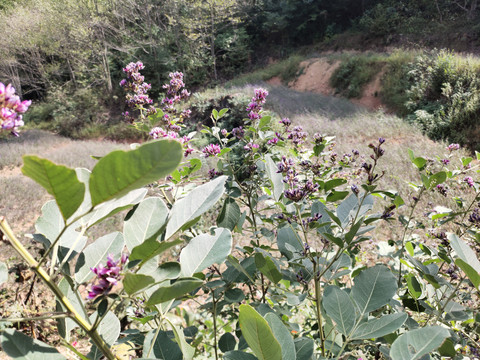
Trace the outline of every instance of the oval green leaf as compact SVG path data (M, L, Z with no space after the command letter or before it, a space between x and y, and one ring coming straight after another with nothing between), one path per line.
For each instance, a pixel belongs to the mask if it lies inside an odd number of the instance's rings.
M25 360L41 360L45 359L58 360L65 360L66 358L61 355L56 349L38 340L35 340L20 332L13 329L5 329L1 334L1 343L3 350L6 354L14 359Z
M155 181L171 173L179 164L183 156L181 143L173 140L158 140L143 145L134 150L126 151L119 150L111 152L100 160L93 169L90 178L89 185L93 207L103 202L120 197L135 189L139 188Z
M254 309L250 305L242 304L239 308L239 322L242 334L249 346L252 350L259 360L282 360L282 349L266 320Z
M392 299L396 292L397 288L397 283L395 277L387 267L382 265L378 265L361 272L355 279L354 285L351 292L352 297L358 307L360 314L359 318L364 316L364 315L385 305Z
M419 359L440 347L445 339L450 336L449 331L441 326L431 326L409 331L396 339L392 345L390 352L390 357L394 360L415 360Z
M192 276L194 273L199 272L216 263L222 263L231 252L232 242L232 237L229 229L217 228L214 235L206 234L202 234L192 239L182 251L180 255L180 261L182 268L182 274L185 276Z
M168 214L168 209L164 202L159 197L149 197L141 202L130 217L124 222L124 233L126 245L130 252L136 246L142 244L145 240L156 237L165 224Z
M171 210L167 226L165 237L166 241L168 239L180 229L191 222L210 209L220 198L223 195L225 182L227 178L226 176L221 176L212 181L198 187L193 190L186 196L175 203Z
M29 177L45 188L47 192L53 196L59 208L64 220L67 220L70 216L74 214L77 209L83 202L85 193L85 185L77 179L76 171L65 166L55 164L49 160L40 158L36 156L23 156L24 165L21 170L23 174Z
M402 326L408 317L406 313L397 313L395 314L385 315L378 319L373 319L359 325L356 329L352 335L352 339L358 340L363 339L369 339L376 338L387 335L395 331Z
M323 299L323 307L330 318L336 323L338 331L345 335L349 335L354 325L355 325L356 317L354 304L347 293L336 286L326 286Z
M203 281L197 278L179 278L176 282L172 284L167 286L161 287L154 292L147 301L147 305L153 305L165 302L174 299L194 290L201 286Z

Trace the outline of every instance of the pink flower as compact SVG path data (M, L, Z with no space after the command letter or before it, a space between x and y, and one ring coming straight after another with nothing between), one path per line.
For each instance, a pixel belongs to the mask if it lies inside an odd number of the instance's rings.
M113 255L109 254L107 257L107 261L105 266L100 264L95 268L91 268L92 272L94 272L97 277L97 285L93 285L90 290L87 297L89 299L94 299L98 296L107 295L113 287L115 285L118 283L119 276L122 269L128 259L127 255L123 253L119 260L115 261L114 262Z
M268 144L271 145L276 145L278 143L279 139L276 137L273 138L269 140L268 139Z
M249 143L244 146L244 149L248 151L254 151L259 148L259 145L254 143L249 142Z
M212 156L214 157L218 155L221 151L221 149L219 145L215 144L210 144L206 146L202 151L204 153L205 157L209 157Z
M474 185L474 181L472 177L468 176L464 178L464 181L467 183L469 187L473 187Z

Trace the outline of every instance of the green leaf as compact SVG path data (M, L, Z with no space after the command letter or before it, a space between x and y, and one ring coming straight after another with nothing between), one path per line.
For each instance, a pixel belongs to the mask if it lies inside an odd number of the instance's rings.
M273 196L276 201L279 201L284 191L285 184L283 182L283 175L277 172L278 169L270 154L265 156L266 173L271 183L273 190Z
M217 228L214 235L206 234L202 234L192 239L182 251L180 255L180 261L182 268L182 274L185 276L192 276L194 273L199 272L216 263L221 264L230 253L232 245L232 237L229 229Z
M57 165L50 161L36 156L23 156L24 165L21 170L23 174L29 177L45 188L47 192L53 196L60 210L64 220L67 220L70 216L74 214L77 209L83 202L85 193L85 185L78 180L75 170L62 165Z
M455 349L455 345L454 344L450 338L447 338L443 343L441 347L438 348L438 352L439 352L441 356L450 357L450 358L454 358L457 353Z
M131 295L147 287L155 282L154 278L150 276L142 274L126 273L122 282L125 290L127 294Z
M260 119L258 128L261 130L265 130L265 128L269 127L271 120L271 116L264 116Z
M267 313L265 317L275 337L278 341L281 346L282 352L282 360L296 360L296 355L294 342L292 336L287 328L277 315L273 313Z
M324 191L327 192L332 189L336 187L340 186L348 182L347 181L346 179L336 178L338 179L333 179L326 182L324 186Z
M65 224L61 213L55 201L51 200L44 204L42 208L42 215L37 220L35 226L37 233L42 234L44 237L41 242L48 248L56 239L62 233L58 245L68 251L73 245L75 253L77 253L81 251L85 245L87 238L75 230L75 226L73 225L64 230ZM59 260L62 261L62 251L59 255ZM40 240L35 234L34 236L35 240Z
M356 224L352 226L347 234L345 234L345 240L347 244L350 244L353 239L363 224L364 220L363 216L360 220L358 220Z
M259 271L260 271L271 281L276 284L282 279L282 275L271 258L260 253L255 253L255 263Z
M358 308L360 313L360 317L385 305L392 299L396 292L397 288L397 282L395 277L387 267L382 265L378 265L361 272L355 279L351 292L352 297Z
M150 275L154 277L157 282L158 282L166 280L171 280L175 279L179 277L181 273L181 267L180 263L172 261L168 261L170 262L165 262L163 263L154 270L156 271L151 272Z
M151 358L165 360L182 360L183 356L181 351L177 343L171 340L166 332L161 330L157 334L157 330L151 330L145 337L143 345L143 354L144 358ZM151 342L155 339L155 342L153 343Z
M217 219L217 226L219 227L226 228L232 231L237 224L241 216L241 212L239 207L235 200L230 197L226 197L225 201L221 211Z
M417 157L413 159L412 162L419 170L422 170L425 166L427 162L427 160L425 158L421 157Z
M223 117L229 110L228 108L224 108L220 110L219 113L219 118Z
M433 326L412 330L402 335L395 340L391 347L390 356L393 360L415 360L419 359L440 347L445 339L450 336L449 331L441 326Z
M337 191L333 189L327 196L326 200L329 202L333 202L345 199L348 196L349 192L347 191Z
M296 338L294 342L295 343L296 357L297 360L311 360L314 352L314 343L313 339L302 337L300 338Z
M120 334L121 327L120 322L116 315L113 312L109 311L106 315L101 321L97 328L98 333L101 335L105 342L109 345L113 345L118 338ZM90 317L91 324L93 324L97 316L97 312L94 312Z
M408 252L410 256L414 256L414 246L412 242L411 241L407 241L406 243L405 241L405 247Z
M197 278L180 278L172 284L163 286L158 289L151 295L146 304L149 305L154 305L168 301L184 295L200 287L203 281Z
M446 181L447 177L447 176L446 172L442 171L441 171L437 173L436 173L429 177L429 187L427 188L432 188Z
M408 274L406 277L408 289L410 293L415 299L419 299L423 293L421 285L413 274Z
M194 189L183 198L175 202L171 210L166 230L165 239L168 239L186 224L196 219L211 208L220 198L224 192L224 187L227 177L225 176L221 176L212 181L209 182Z
M225 292L224 297L225 301L228 303L238 303L242 302L245 298L245 295L242 290L238 288L233 288L235 289L230 289Z
M403 205L404 205L404 201L403 198L397 195L398 196L395 196L394 202L393 202L396 207L398 208Z
M91 269L96 267L100 263L105 263L108 255L112 254L115 259L119 259L125 243L122 233L115 232L106 235L100 238L85 248L83 252L79 256L78 260L75 266L75 280L79 283L84 283L95 276Z
M118 213L119 212L130 208L142 201L147 193L147 189L137 189L130 192L126 195L118 199L113 199L105 202L96 207L91 215L92 216L87 217L88 221L88 228L89 228L105 219Z
M282 360L282 349L279 343L273 334L271 329L266 320L256 311L249 305L244 304L239 306L239 322L242 334L252 351L257 356L259 360Z
M342 228L345 228L353 217L358 213L357 217L361 217L365 215L367 211L368 211L373 207L374 199L371 195L366 196L362 203L359 203L364 196L358 197L354 194L350 194L345 200L341 202L337 208L337 214L338 218L341 222Z
M323 307L328 315L336 324L339 332L347 336L349 335L355 324L356 320L355 307L350 297L347 293L336 286L327 286L324 292L323 303Z
M168 214L168 209L162 199L157 197L149 197L141 202L130 217L124 223L124 233L126 245L130 252L136 246L141 244L146 240L152 238L156 238L165 225Z
M182 240L178 239L168 242L159 242L152 238L133 248L128 260L132 261L141 260L141 265L156 256L175 246L182 244Z
M448 233L447 237L452 247L455 251L458 257L461 259L471 267L480 273L480 262L477 257L475 252L461 239L457 235L453 233Z
M66 358L59 353L56 349L38 340L35 340L14 329L4 329L0 336L1 344L4 352L13 359L28 360L41 360L45 359L54 360L65 360Z
M179 164L183 155L182 147L179 142L172 140L160 140L147 143L134 150L126 151L119 150L111 152L100 160L93 169L90 178L89 184L93 207L101 203L112 199L121 197L131 191L137 189L155 181L171 173Z
M225 353L223 357L224 360L258 360L258 358L251 354L240 351L230 351L226 353Z
M0 284L1 284L8 281L8 269L5 263L1 262L0 263Z
M168 319L167 318L167 322L171 325L176 341L180 348L182 352L183 357L185 360L189 360L193 359L195 352L195 348L187 343L183 332L179 327L175 325Z
M462 259L457 259L456 258L455 263L468 277L476 289L479 289L480 285L480 273L478 272Z
M299 237L289 225L282 227L277 230L277 244L281 254L285 256L289 260L293 258L295 254L288 248L295 249L299 253L303 251L303 246L302 242Z
M218 341L218 345L220 350L225 353L225 352L232 351L235 349L236 345L236 340L234 336L230 333L226 333L222 335Z
M344 244L342 239L333 235L328 233L324 233L323 235L330 241L331 241L335 244L340 247L343 247Z
M407 150L407 151L409 155L410 160L413 161L415 158L413 151L410 149Z
M395 313L397 314L383 315L381 318L368 320L368 321L359 325L355 330L352 335L352 339L356 340L378 338L389 334L395 331L401 327L407 319L408 317L406 313Z

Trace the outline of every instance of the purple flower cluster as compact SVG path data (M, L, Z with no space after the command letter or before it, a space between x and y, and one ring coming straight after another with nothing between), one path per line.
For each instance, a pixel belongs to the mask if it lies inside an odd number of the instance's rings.
M447 146L446 149L446 150L450 151L450 152L455 150L459 150L460 146L459 144L451 144Z
M282 173L287 173L283 180L284 183L288 184L289 189L284 191L284 196L291 201L298 202L313 193L319 188L319 184L314 184L312 180L308 180L301 185L298 177L298 173L292 168L290 168L289 164L282 157L282 163L277 165L280 170L280 168L284 169L289 168Z
M93 285L91 289L88 294L88 299L94 299L98 296L102 296L108 294L111 290L118 282L121 270L127 261L128 257L126 254L122 254L121 258L117 261L114 261L113 257L110 253L107 257L107 262L105 266L100 264L95 268L91 268L97 277L97 285Z
M244 146L244 150L248 151L253 152L257 150L258 150L259 146L260 145L250 142L248 143Z
M19 97L15 93L15 89L10 83L6 86L0 82L0 130L10 131L12 135L18 136L17 128L24 125L21 114L25 113L28 109L31 104L30 100L21 101Z
M260 118L260 112L261 114L263 103L264 105L266 101L266 97L268 96L268 91L264 89L260 88L254 90L254 96L246 109L247 113L248 111L248 116L250 120L256 120Z
M148 93L152 86L144 81L144 76L140 75L140 70L144 70L144 66L142 62L139 61L135 63L131 62L122 70L126 75L126 79L121 79L120 86L123 87L127 92L126 99L126 103L129 108L140 110L140 114L139 116L141 121L150 115L156 113L156 109L153 105L153 100L149 98ZM124 114L125 118L130 122L134 122L135 118L131 116L127 110Z
M480 222L480 208L478 207L476 207L472 212L469 217L469 221L473 223L474 224L479 224Z
M205 157L214 157L218 155L221 151L221 149L219 145L215 144L210 144L206 146L202 151L203 152Z
M208 171L209 178L212 179L210 180L214 179L219 176L223 175L223 172L219 172L217 171L213 168Z
M447 195L448 187L443 184L439 184L436 186L436 190L442 195L446 197Z
M240 126L232 129L232 135L236 137L237 139L241 139L243 138L245 134L245 130Z
M468 176L464 178L464 181L467 183L469 187L473 187L474 185L474 181L472 177Z
M170 80L168 84L164 84L163 87L167 92L166 97L162 99L162 103L163 107L162 109L165 113L176 114L177 112L175 105L181 101L189 98L191 94L185 87L183 80L183 76L184 76L182 72L174 72L169 74ZM191 113L191 110L186 110L181 113L180 117L185 118L189 117Z
M301 126L295 126L292 131L288 134L288 139L292 141L295 146L299 146L304 143L308 136L308 135L303 129Z
M288 118L284 118L278 122L283 125L286 128L284 129L288 129L291 124L291 120Z

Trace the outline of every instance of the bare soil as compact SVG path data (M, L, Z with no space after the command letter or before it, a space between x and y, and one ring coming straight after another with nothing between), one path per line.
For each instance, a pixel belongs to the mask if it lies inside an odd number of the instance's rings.
M335 96L335 90L330 84L330 78L335 71L340 65L340 60L330 60L326 58L314 58L302 62L300 65L302 74L299 77L288 84L288 87L296 91L317 93L328 96ZM369 110L375 111L385 107L381 100L379 95L381 90L381 80L384 73L382 69L374 78L371 82L366 85L360 98L350 99L354 104L359 105ZM280 77L273 77L267 81L270 85L277 86L283 85Z

